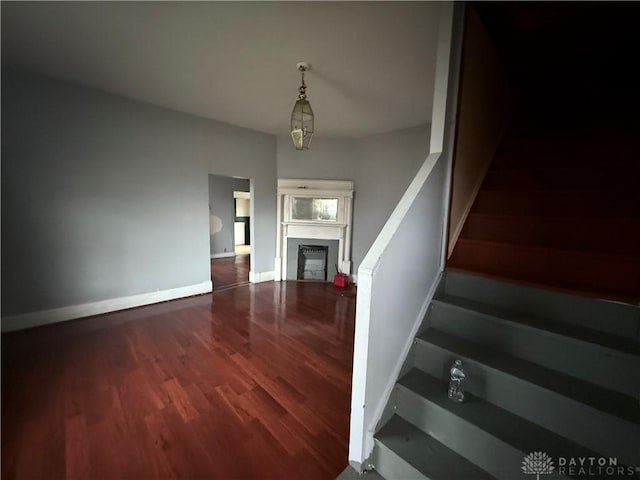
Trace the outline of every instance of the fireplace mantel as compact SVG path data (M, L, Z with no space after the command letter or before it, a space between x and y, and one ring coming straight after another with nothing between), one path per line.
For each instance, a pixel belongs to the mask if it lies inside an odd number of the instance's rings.
M287 243L290 238L328 240L338 240L338 264L342 272L351 274L351 241L352 205L354 186L353 181L323 180L278 179L277 200L277 238L275 268L275 280L287 280ZM337 200L330 211L330 218L296 218L295 203L305 199L314 199Z

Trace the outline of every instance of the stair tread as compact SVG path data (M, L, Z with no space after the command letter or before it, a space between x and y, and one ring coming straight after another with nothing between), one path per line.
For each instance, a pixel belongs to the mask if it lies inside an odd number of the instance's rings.
M481 269L467 266L459 262L452 261L446 266L449 271L471 275L478 275L498 281L507 282L524 286L531 288L544 289L555 292L569 295L573 295L601 300L618 302L627 306L635 306L640 303L635 297L624 293L614 292L607 290L606 292L600 289L592 288L587 288L581 285L573 285L562 282L553 281L548 279L542 279L534 278L530 276L513 272L485 268Z
M552 190L492 190L480 189L471 210L473 212L513 214L548 215L568 217L589 217L593 216L613 218L628 217L637 217L640 212L639 204L640 193L636 190L577 190L560 189Z
M556 249L565 249L576 252L608 254L619 254L631 257L640 258L640 223L634 224L627 222L604 222L585 219L581 222L564 222L538 217L528 217L503 219L496 216L484 216L470 215L459 237L465 239L497 242L514 245L533 246Z
M465 392L465 402L457 403L450 400L447 395L447 384L440 380L417 368L413 368L408 372L397 383L441 408L446 410L526 454L532 451L538 451L543 449L554 457L599 457L600 455L574 442L472 394Z
M528 197L532 196L548 196L552 197L565 196L586 195L590 196L596 194L608 194L622 196L630 196L637 197L639 194L636 188L630 187L625 189L613 188L560 188L551 190L549 189L535 189L521 190L515 188L511 190L499 189L494 190L490 189L481 188L479 194L518 196Z
M507 355L497 351L485 348L479 345L431 328L416 337L423 341L436 345L466 357L477 361L491 368L501 371L562 395L601 411L640 425L640 410L637 400L629 396L616 392L513 356Z
M403 459L430 479L437 480L460 479L489 480L494 478L489 474L427 434L422 431L409 422L396 415L394 415L382 428L376 435L376 439L392 450Z
M576 171L576 167L569 165L555 165L525 164L521 165L515 164L500 164L497 169L492 166L490 173L497 171L501 172L506 171L514 171L518 172L522 171L539 172L553 172L564 171L568 173L572 173ZM597 164L591 164L585 165L580 168L581 171L598 172L609 172L611 169L610 165L606 163L601 163ZM629 169L637 168L637 163L629 161L620 163L625 163Z
M620 353L632 355L634 357L640 357L640 345L635 340L582 327L578 325L566 323L560 321L528 315L500 307L456 296L444 294L434 298L434 302L443 305L448 305L494 317L500 320L523 325L571 339L585 342Z
M494 218L512 221L553 221L567 223L587 223L591 222L614 223L626 223L640 225L640 219L632 216L608 216L596 215L589 217L572 217L547 215L533 214L516 214L504 213L482 212L469 212L470 217Z
M496 277L483 272L469 271L447 267L446 272L446 285L441 292L488 303L508 309L542 317L555 319L609 333L613 335L636 340L640 326L640 306L628 302L612 301L595 298L591 295L562 292L547 286L541 288L539 284L520 280L506 279L502 276ZM601 322L605 318L608 322Z
M536 160L528 158L523 161L517 161L517 158L521 156L517 150L512 148L508 148L497 152L494 163L490 166L493 171L510 170L574 170L581 168L585 168L591 170L606 170L611 168L612 164L620 171L626 170L631 171L638 168L637 162L623 156L607 156L606 161L600 160L594 161L593 159L585 162L583 157L579 161L575 159L567 163L556 164L555 159L550 158L545 161L540 161L540 153L535 154Z
M529 244L524 244L491 240L477 239L460 236L458 242L464 243L489 244L498 245L504 248L513 248L534 251L546 251L562 255L570 254L588 257L608 258L633 262L638 261L638 256L626 253L614 253L594 251L576 250L560 247L545 246Z
M636 304L640 299L640 257L622 254L591 252L472 239L460 237L449 260L448 266L472 272L481 272L488 275L521 281L549 288L561 289L570 292L581 292L588 295Z
M619 253L640 258L640 220L628 217L602 217L596 216L571 218L548 215L540 215L492 213L471 212L459 237L479 240L573 250L586 252Z
M525 187L511 184L510 188L483 187L479 193L498 195L535 196L554 196L585 195L589 196L593 195L614 196L637 196L637 190L632 186L621 188L611 188L597 187L589 188L553 187L542 188L538 186L530 187Z

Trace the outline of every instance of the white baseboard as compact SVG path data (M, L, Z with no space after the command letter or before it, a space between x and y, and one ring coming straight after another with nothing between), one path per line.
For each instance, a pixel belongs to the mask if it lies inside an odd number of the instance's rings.
M235 252L225 252L223 253L211 254L211 259L222 258L233 257L236 255Z
M249 272L249 283L258 283L270 281L274 281L276 277L274 271L270 271L266 272Z
M206 281L201 283L187 286L111 299L89 303L33 312L17 315L2 317L1 324L1 331L6 332L18 330L106 313L115 311L147 305L190 296L208 293L212 292L212 281Z
M282 277L282 258L280 257L275 257L274 262L274 277L275 281L287 280Z

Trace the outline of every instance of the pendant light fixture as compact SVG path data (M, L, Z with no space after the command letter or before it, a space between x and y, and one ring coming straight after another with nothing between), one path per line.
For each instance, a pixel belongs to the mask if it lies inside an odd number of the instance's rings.
M297 150L308 150L314 131L314 117L312 109L306 95L306 85L304 79L305 72L310 70L310 65L306 62L299 62L296 67L301 73L302 80L299 89L298 99L295 104L291 116L291 135L294 145Z

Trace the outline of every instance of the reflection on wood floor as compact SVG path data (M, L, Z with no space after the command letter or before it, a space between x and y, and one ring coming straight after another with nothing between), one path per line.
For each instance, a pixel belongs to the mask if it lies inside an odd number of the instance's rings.
M70 479L334 479L346 466L355 308L355 290L338 290L331 283L267 282L56 325L2 335L2 479Z
M214 291L239 285L247 284L248 282L250 267L250 254L240 254L233 257L211 259L211 276L214 287Z

